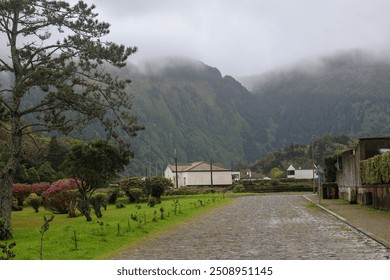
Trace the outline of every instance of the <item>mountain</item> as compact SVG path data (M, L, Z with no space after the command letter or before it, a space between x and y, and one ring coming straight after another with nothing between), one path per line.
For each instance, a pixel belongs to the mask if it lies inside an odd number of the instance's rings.
M267 139L270 112L266 105L238 82L230 76L222 76L218 69L211 67L199 62L186 60L168 59L162 63L150 62L131 74L133 81L129 90L135 95L134 102L134 113L139 116L140 123L146 126L145 131L141 132L137 138L132 139L133 146L136 156L133 163L139 173L141 166L145 171L145 164L149 163L153 168L154 173L157 165L158 172L169 163L174 161L175 153L179 162L188 162L211 159L216 162L224 163L229 166L241 159L253 161L269 150Z
M316 59L287 68L240 80L243 84L230 76L222 76L219 70L198 61L175 58L148 61L137 65L130 65L118 73L133 80L128 89L133 96L133 113L139 117L139 122L146 129L130 140L135 156L128 170L128 174L160 174L168 163L173 163L176 156L178 162L190 162L211 159L233 168L239 161L254 162L270 152L293 145L305 145L325 134L336 136L343 134L351 138L390 135L390 60L360 51L350 51ZM99 134L99 128L93 124L84 132L90 137ZM244 85L250 80L249 91ZM325 145L323 149L330 148Z
M283 70L271 72L258 77L256 83L252 77L251 92L260 98L274 113L272 117L276 125L273 136L275 140L274 146L282 147L294 143L300 144L309 142L312 136L327 133L332 135L345 134L351 137L367 137L388 135L390 130L390 61L387 57L378 56L361 51L355 50L321 58Z

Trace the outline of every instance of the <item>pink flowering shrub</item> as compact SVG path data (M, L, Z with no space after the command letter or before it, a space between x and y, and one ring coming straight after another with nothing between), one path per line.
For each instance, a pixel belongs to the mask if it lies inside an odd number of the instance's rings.
M31 194L31 186L27 184L13 184L12 190L13 192L13 196L16 198L18 207L19 206L23 206L23 203L26 198Z
M77 189L77 185L75 179L68 179L64 180L61 180L53 183L42 195L44 199L44 207L49 210L56 214L63 214L70 213L70 205L74 205L77 198L77 192L71 191Z
M30 184L21 184L17 183L13 185L12 189L14 198L16 198L18 207L19 206L23 206L23 204L26 199L30 194L35 193L39 196L41 196L43 192L44 192L50 187L50 183L46 182L40 182L42 183L37 183L29 185Z
M35 183L30 185L31 189L31 192L37 194L39 196L40 196L51 186L49 182L41 182L39 183Z

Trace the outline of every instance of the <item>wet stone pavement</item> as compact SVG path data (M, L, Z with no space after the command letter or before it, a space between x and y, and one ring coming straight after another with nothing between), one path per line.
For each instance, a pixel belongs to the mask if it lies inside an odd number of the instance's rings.
M387 248L335 218L324 211L308 207L308 201L301 195L267 195L267 196L238 197L232 204L218 208L149 241L116 258L119 259L162 259L166 260L207 259L219 260L226 259L234 259L253 260L257 259L280 260L317 260L321 259L332 260L365 260L388 259L390 253Z

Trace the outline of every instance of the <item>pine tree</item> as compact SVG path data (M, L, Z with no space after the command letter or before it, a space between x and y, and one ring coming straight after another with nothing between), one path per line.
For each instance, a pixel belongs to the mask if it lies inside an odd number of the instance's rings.
M89 6L82 1L72 5L65 1L27 0L5 0L0 2L0 42L2 50L0 54L0 72L10 77L11 85L0 87L0 103L1 119L10 123L8 131L12 137L9 146L9 157L4 167L0 172L0 218L4 219L6 231L11 229L11 208L13 179L21 158L22 138L32 133L55 130L66 134L75 129L79 130L92 121L99 121L106 130L108 138L115 138L125 148L130 148L118 135L134 135L143 128L137 124L137 119L131 115L131 95L125 90L130 81L126 78L122 79L107 72L107 69L116 69L124 67L129 56L135 52L136 48L103 41L102 38L109 33L109 24L98 20L94 5ZM34 96L33 102L26 102L25 98Z

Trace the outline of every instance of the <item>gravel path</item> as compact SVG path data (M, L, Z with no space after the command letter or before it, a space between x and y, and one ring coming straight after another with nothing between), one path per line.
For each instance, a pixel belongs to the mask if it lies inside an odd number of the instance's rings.
M309 259L342 259L346 260L359 259L387 259L390 253L388 249L325 212L308 206L308 201L301 195L266 195L267 196L238 197L232 204L218 208L184 224L138 247L127 253L117 257L117 259L211 259L215 260L226 259L270 259L290 260Z

